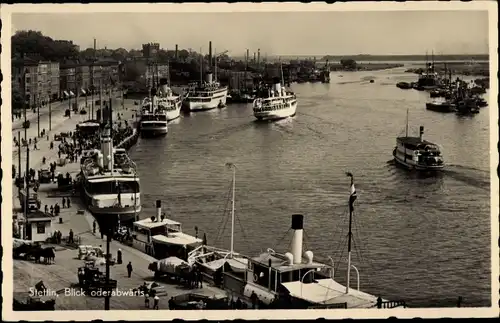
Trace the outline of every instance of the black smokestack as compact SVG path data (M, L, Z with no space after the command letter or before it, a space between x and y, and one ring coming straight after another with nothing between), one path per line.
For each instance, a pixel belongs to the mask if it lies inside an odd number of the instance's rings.
M304 219L303 215L299 214L293 214L292 217L292 224L291 229L296 230L302 230L303 228L303 219Z
M178 56L178 44L176 44L175 47L175 59L177 62Z
M260 62L260 49L258 49L257 56L257 64L261 63Z

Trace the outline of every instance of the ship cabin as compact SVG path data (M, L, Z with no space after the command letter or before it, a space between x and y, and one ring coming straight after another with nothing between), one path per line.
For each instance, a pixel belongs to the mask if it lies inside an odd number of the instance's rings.
M97 134L98 134L100 129L100 125L99 123L95 121L90 120L78 124L76 127L77 136L83 139L85 139L93 137Z
M187 261L188 253L202 244L202 240L182 232L181 223L167 218L161 212L161 204L157 202L157 216L154 216L134 222L132 231L133 241L133 247L158 259L162 259L174 256Z
M216 99L222 97L227 94L227 87L221 85L219 82L213 81L211 73L207 73L205 82L201 82L194 87L191 87L186 98L188 101L209 102L213 99Z
M159 121L165 122L167 121L167 117L165 113L164 112L162 113L156 109L155 109L154 113L146 113L141 116L141 123L145 122L149 124L152 123Z

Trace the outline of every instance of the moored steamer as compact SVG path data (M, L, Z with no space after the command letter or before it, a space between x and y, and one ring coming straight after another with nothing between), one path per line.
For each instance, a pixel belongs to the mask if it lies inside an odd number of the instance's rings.
M136 171L136 166L129 158L124 149L113 149L113 147L109 128L105 128L101 137L101 150L96 150L86 151L81 160L81 172L80 179L82 188L81 190L82 198L86 204L90 212L97 218L102 218L116 220L123 222L127 222L134 218L141 210L140 191L139 178Z

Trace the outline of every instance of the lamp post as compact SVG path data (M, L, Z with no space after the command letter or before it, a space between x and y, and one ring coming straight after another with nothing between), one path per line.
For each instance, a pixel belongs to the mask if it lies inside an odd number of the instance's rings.
M48 101L49 115L49 131L51 131L51 98L52 96L51 89L49 89L49 97Z

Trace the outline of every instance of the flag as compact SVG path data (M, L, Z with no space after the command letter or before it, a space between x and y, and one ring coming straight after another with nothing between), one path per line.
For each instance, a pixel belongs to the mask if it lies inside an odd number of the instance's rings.
M348 173L345 174L351 178L350 194L349 201L349 206L350 212L353 212L354 208L353 204L357 197L356 189L355 188L354 183L353 174L348 172Z

